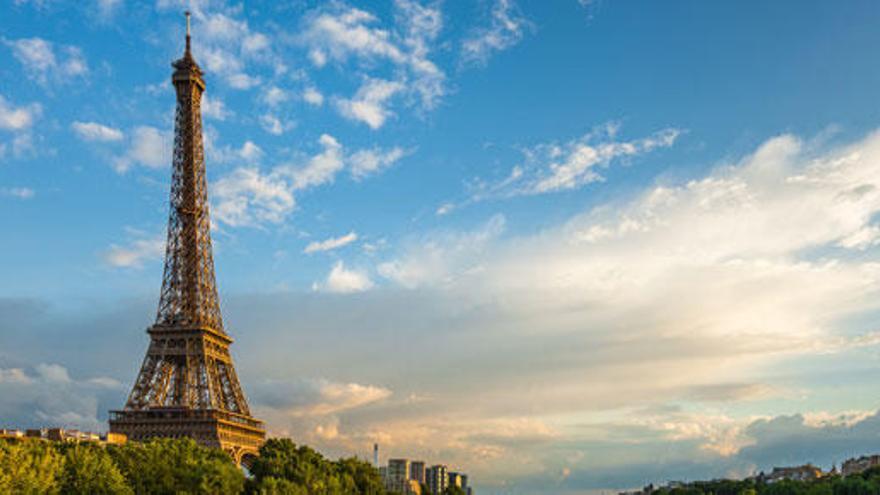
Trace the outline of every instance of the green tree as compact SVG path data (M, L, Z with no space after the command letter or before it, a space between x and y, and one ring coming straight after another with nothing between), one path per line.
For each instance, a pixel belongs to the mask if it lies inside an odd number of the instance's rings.
M453 485L449 486L447 486L443 492L443 495L466 495L466 493L461 487Z
M382 495L386 493L382 480L377 469L370 464L354 457L339 459L336 463L337 469L345 480L351 479L352 491L348 492L360 495Z
M128 486L125 479L107 452L99 446L90 444L78 444L64 450L64 466L60 476L60 490L62 494L121 495L133 494L132 489Z
M38 440L27 440L20 441L0 441L0 493L31 494L57 494L59 490L58 476L62 469L65 460L49 443Z
M243 491L245 481L243 473L231 461L230 456L218 449L213 449L200 446L190 439L155 439L144 443L131 442L122 446L108 446L108 452L132 489L137 493L162 494L172 494L183 493L194 494L239 493Z

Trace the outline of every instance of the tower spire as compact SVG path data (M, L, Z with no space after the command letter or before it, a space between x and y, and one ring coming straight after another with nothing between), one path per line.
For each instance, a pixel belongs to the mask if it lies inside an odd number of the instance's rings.
M186 25L186 43L185 54L190 56L191 50L191 34L190 25L191 15L190 11L185 11Z

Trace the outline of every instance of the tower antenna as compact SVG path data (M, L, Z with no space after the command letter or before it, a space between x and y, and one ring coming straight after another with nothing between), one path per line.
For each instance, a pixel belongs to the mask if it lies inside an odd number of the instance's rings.
M186 25L186 52L188 53L190 52L191 38L191 32L190 23L191 15L190 11L185 11Z

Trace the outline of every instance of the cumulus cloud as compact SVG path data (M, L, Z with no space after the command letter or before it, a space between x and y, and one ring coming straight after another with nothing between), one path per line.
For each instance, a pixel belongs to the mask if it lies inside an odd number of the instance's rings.
M100 376L86 379L72 378L64 366L54 363L42 363L32 367L0 368L0 393L5 398L0 403L0 412L7 426L22 428L56 426L99 432L106 430L106 423L98 419L105 414L99 407L107 402L105 398L119 394L120 384L114 379Z
M314 106L320 106L324 103L324 98L323 94L313 87L309 87L304 90L302 97L304 101Z
M217 219L231 226L256 226L266 223L281 223L294 209L296 192L332 184L336 178L347 166L351 167L353 176L362 177L370 173L377 173L380 169L393 163L401 152L383 151L378 148L371 150L361 150L348 154L339 141L329 134L322 134L318 141L321 150L310 156L300 156L275 166L266 173L255 167L237 169L214 183L211 192ZM248 141L238 150L226 147L217 149L211 147L213 155L222 161L232 162L238 159L257 162L264 154L258 146Z
M51 83L64 83L87 76L88 70L88 65L80 49L73 46L65 46L58 48L51 42L38 37L13 40L4 40L5 44L10 47L15 57L23 66L28 77L43 85L47 85Z
M35 103L28 105L16 107L9 102L0 94L0 129L10 131L25 131L32 127L32 126L43 110L40 105Z
M223 121L233 114L233 112L227 108L223 100L217 97L210 97L206 94L202 96L201 105L202 114L208 118Z
M93 122L85 122L75 121L70 126L80 139L87 141L91 141L108 142L119 141L123 139L124 135L121 130Z
M162 131L150 126L140 126L132 130L128 145L128 149L125 153L114 160L113 167L119 173L125 173L134 166L138 165L150 168L160 168L170 165L172 158L172 145L173 141L171 133Z
M326 251L334 250L349 244L357 240L358 236L355 232L351 232L346 235L334 238L329 238L322 241L313 241L307 245L303 252L307 254Z
M478 29L462 42L461 55L464 64L478 64L485 65L491 56L498 52L508 49L520 42L526 30L530 25L520 11L514 0L495 0L491 13L489 26Z
M102 255L104 262L113 267L122 268L141 268L145 262L158 260L161 259L165 251L165 236L161 234L153 236L147 236L143 232L133 229L126 229L130 240L124 245L112 244Z
M247 140L238 148L234 148L228 145L224 145L219 147L214 143L214 137L208 138L206 133L205 147L210 161L214 163L237 163L253 164L259 162L266 153L253 141Z
M294 208L296 203L292 192L286 182L275 174L263 174L256 168L238 168L231 173L212 183L211 196L213 203L212 212L219 221L231 226L255 226L266 222L277 223L283 220Z
M285 121L278 117L270 113L267 113L260 116L260 123L265 131L273 135L279 136L295 127L294 123L289 121Z
M336 102L337 108L341 115L349 119L363 122L373 129L379 129L388 118L394 115L387 107L389 99L405 88L400 82L377 79L369 79L363 83L354 96L350 99L339 98Z
M344 157L341 144L333 137L328 134L324 134L319 137L319 142L323 148L322 152L310 158L304 166L290 165L279 167L279 173L288 176L292 181L292 188L297 189L306 189L332 182L337 174L344 166Z
M265 89L262 94L262 100L271 107L275 107L290 99L289 93L281 88L273 85Z
M346 268L342 261L338 261L331 269L324 282L313 284L313 290L341 294L345 294L361 292L371 289L374 285L365 271Z

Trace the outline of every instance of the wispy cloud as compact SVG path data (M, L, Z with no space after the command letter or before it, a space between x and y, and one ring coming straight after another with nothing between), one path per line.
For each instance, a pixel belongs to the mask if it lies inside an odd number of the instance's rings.
M410 152L400 147L396 146L389 149L374 148L361 150L354 153L349 157L351 164L351 174L357 181L371 175L378 173L390 167Z
M346 235L334 238L325 239L324 241L313 241L307 245L303 252L307 254L326 251L334 250L349 244L357 240L358 236L355 232L351 232Z
M575 189L591 183L603 180L601 169L608 166L616 160L627 160L673 145L681 134L681 130L673 128L664 129L644 138L625 141L616 139L618 127L610 124L598 128L580 138L563 143L554 142L537 145L524 151L525 158L523 163L513 167L508 175L502 180L491 182L479 178L470 184L472 201L521 195L543 194Z
M4 196L24 200L32 199L35 195L35 191L31 188L27 187L0 187L0 196Z
M369 76L352 98L336 97L337 107L346 117L367 123L371 128L379 128L393 112L389 109L391 97L398 93L410 96L406 103L416 102L421 109L432 110L446 92L444 72L430 59L430 53L443 24L442 14L438 8L407 0L399 0L394 3L395 21L394 26L382 27L377 17L368 11L337 3L313 11L306 16L300 40L306 45L313 64L320 69L330 61L343 64L353 60ZM379 76L376 70L370 70L381 62L393 67L394 79Z
M475 30L471 35L462 42L461 49L462 62L466 64L476 64L485 65L494 53L506 50L520 42L525 32L531 25L527 19L523 16L514 0L496 0L491 10L489 26Z

